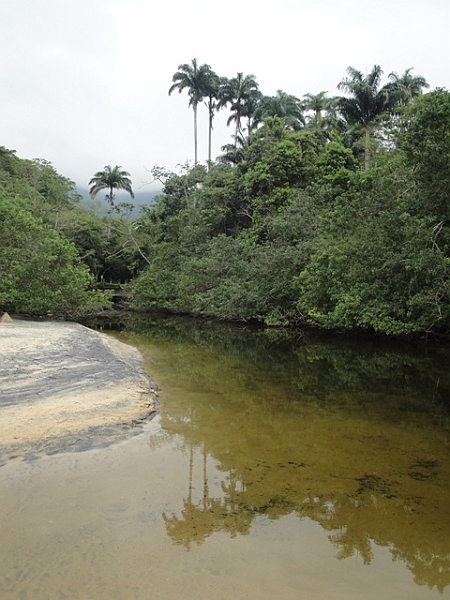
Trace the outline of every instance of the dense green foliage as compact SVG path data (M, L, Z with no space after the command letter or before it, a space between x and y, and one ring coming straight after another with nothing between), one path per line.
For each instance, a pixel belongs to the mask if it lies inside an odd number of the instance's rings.
M140 310L159 309L227 320L254 321L273 326L312 325L330 329L375 331L395 335L450 331L450 92L440 89L422 95L426 79L412 76L410 69L402 75L391 73L387 84L381 86L381 69L376 65L366 77L350 66L339 86L348 96L329 98L326 92L304 95L303 100L279 90L275 96L263 96L253 75L238 74L232 80L217 76L209 66L194 62L180 66L169 92L187 90L194 112L196 137L198 107L205 100L209 115L209 149L214 111L229 107L229 124L235 124L234 143L227 145L215 163L183 165L176 174L154 166L152 173L163 185L162 192L137 220L131 221L132 204L112 204L114 189L125 189L133 196L129 174L118 167L97 172L91 182L93 195L105 188L110 205L107 217L100 217L78 205L73 183L58 174L48 162L20 160L13 151L0 148L0 270L0 309L33 314L53 313L72 314L100 305L96 287L106 282L132 282L133 307Z
M124 255L123 236L115 231L107 240L105 219L98 218L77 206L79 200L73 182L59 175L48 161L19 159L13 151L0 147L0 311L36 315L51 314L72 317L98 311L110 304L103 294L94 289L95 280L107 275L109 270L115 274L127 272L129 277L128 264L119 258Z
M17 312L36 314L42 314L48 311L68 314L86 304L89 298L86 292L90 282L89 270L81 266L74 245L61 235L27 210L16 205L13 199L1 193L0 198L0 236L2 240L2 247L0 253L0 269L2 273L2 279L0 287L0 305L4 308Z
M282 116L269 117L235 153L228 148L223 158L198 178L189 172L169 175L155 206L140 219L139 226L148 238L147 257L150 263L134 282L134 306L145 309L158 308L235 320L255 320L272 325L315 324L325 328L371 330L395 335L435 331L446 332L450 325L450 232L449 228L450 158L450 94L445 90L436 90L408 101L400 92L399 77L392 76L382 94L392 93L391 112L378 111L379 80L375 71L371 89L375 97L373 118L367 113L362 122L363 144L370 144L370 165L367 150L361 154L357 135L351 136L317 127L292 128Z

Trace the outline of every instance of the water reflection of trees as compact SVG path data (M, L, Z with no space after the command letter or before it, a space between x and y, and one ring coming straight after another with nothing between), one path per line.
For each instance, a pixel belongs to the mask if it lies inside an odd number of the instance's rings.
M365 389L382 392L399 392L410 400L405 410L429 410L431 405L439 406L439 412L450 412L450 371L447 367L449 355L445 344L431 344L396 341L371 335L345 336L310 330L297 331L258 328L247 324L231 324L180 316L144 315L131 315L126 325L129 330L146 333L175 342L190 343L242 361L250 365L264 365L272 377L277 371L280 377L291 379L294 387L298 386L305 392L312 391L314 395L326 396L330 391L349 392Z
M191 448L187 482L187 493L179 513L163 516L168 534L174 543L190 548L193 543L200 544L215 532L226 532L232 537L248 534L254 519L259 516L267 516L271 521L293 513L302 518L307 517L319 523L329 534L329 540L337 549L336 558L343 559L358 555L366 565L372 562L374 545L389 548L393 560L402 560L411 571L417 584L436 588L442 592L450 583L450 542L444 535L434 537L434 530L442 529L441 525L428 531L419 518L407 519L411 512L425 510L422 499L401 496L402 490L378 476L366 475L361 480L348 478L344 486L339 482L340 489L333 488L332 477L316 486L310 476L296 478L307 466L289 461L285 463L256 462L253 466L230 467L224 474L220 494L210 493L206 469L207 451L203 447L203 486L199 497L194 498L192 480L194 452ZM414 533L405 536L405 531L412 528ZM448 512L442 518L448 520ZM284 481L280 474L281 470L284 474Z
M183 506L180 517L174 514L170 516L163 512L163 516L168 534L175 543L183 544L188 550L192 543L201 543L215 531L227 531L233 538L238 534L244 534L248 533L253 518L252 514L241 510L238 501L238 480L230 473L228 485L223 481L221 487L223 494L221 498L211 497L209 493L207 470L207 453L203 450L203 483L201 497L195 500L193 493L194 449L191 445L189 452L189 469L187 495L183 500Z
M233 535L246 534L255 518L263 514L274 520L292 513L315 520L329 533L330 542L336 547L338 559L358 554L367 563L371 563L374 544L388 548L394 560L402 560L414 574L415 582L443 589L450 584L450 539L444 534L450 525L450 482L448 472L448 393L450 385L445 352L439 348L410 348L367 339L363 342L307 337L287 340L273 332L269 334L207 323L184 328L177 319L175 326L168 319L139 340L177 340L170 353L171 368L177 373L183 393L161 416L163 428L181 436L190 454L186 494L179 513L164 516L167 531L172 540L189 548L192 543L201 543L217 530ZM214 461L223 481L220 488L209 484L207 462ZM202 472L201 494L193 494L194 469Z

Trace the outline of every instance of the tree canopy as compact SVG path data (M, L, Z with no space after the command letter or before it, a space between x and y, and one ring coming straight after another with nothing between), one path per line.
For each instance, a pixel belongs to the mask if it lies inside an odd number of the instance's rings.
M450 324L449 217L446 199L450 159L447 145L450 103L450 93L442 89L418 95L407 101L387 98L393 80L381 86L381 69L375 67L368 77L351 69L345 88L347 92L355 85L352 108L357 112L353 122L347 112L348 126L370 128L371 161L360 160L357 131L350 137L334 123L334 135L323 136L322 127L304 125L297 130L287 127L283 116L266 117L247 142L241 135L239 147L228 146L222 160L211 167L200 187L189 183L189 173L170 176L155 207L141 219L141 226L150 240L149 264L133 283L135 306L147 309L158 308L220 318L262 322L268 325L310 325L343 330L366 330L398 335L449 331ZM307 97L304 110L333 112L333 104L325 104L325 92L319 98ZM336 104L343 118L345 103Z
M103 170L95 173L89 183L92 186L89 191L92 198L93 198L102 190L106 189L110 192L106 195L106 198L111 207L114 205L114 190L123 190L129 193L132 198L134 198L134 193L132 189L132 183L130 177L130 173L121 169L121 166L116 165L113 169L110 165L106 165Z
M216 76L212 71L210 66L206 64L198 65L197 59L194 58L189 65L188 63L178 65L178 70L172 77L173 82L169 89L169 95L176 90L180 93L186 89L189 97L189 106L192 106L194 114L194 161L197 165L198 159L197 122L197 114L198 104L206 97L212 97Z
M98 311L109 304L104 297L93 289L94 278L87 264L83 262L80 252L75 243L65 234L69 233L68 220L81 212L76 205L78 199L73 182L59 175L47 160L32 161L19 159L13 151L0 147L0 235L2 242L0 249L0 310L17 313L40 315L49 313L73 318L87 312Z
M94 288L108 279L117 283L130 280L133 307L140 310L160 309L206 317L257 322L270 326L315 326L329 329L370 331L393 335L447 334L450 330L450 214L447 195L450 188L450 93L443 88L423 93L428 84L422 76L391 73L384 82L381 68L377 65L366 75L350 66L338 87L346 95L334 97L325 92L296 96L280 90L273 97L261 94L254 76L240 74L231 80L216 76L209 65L182 64L170 90L192 90L187 76L202 72L203 84L189 99L192 104L205 100L211 130L215 110L230 108L229 124L235 123L234 141L223 148L223 154L215 163L208 152L207 165L185 163L174 172L155 166L151 171L163 187L153 206L145 207L139 217L130 219L131 203L114 204L114 192L121 188L133 196L130 175L117 166L98 171L90 181L92 197L105 188L110 206L109 217L101 217L79 206L75 185L57 173L48 161L19 159L14 151L0 148L0 232L4 244L0 250L0 267L5 274L0 283L0 308L40 315L48 311L69 314L104 304Z

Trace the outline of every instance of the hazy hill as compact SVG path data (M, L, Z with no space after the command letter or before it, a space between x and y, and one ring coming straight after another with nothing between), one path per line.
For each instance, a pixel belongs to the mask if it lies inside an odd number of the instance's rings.
M131 218L137 218L140 214L140 206L151 206L154 202L154 198L162 191L153 189L148 191L139 191L135 193L135 198L133 199L125 192L118 191L115 195L115 203L116 205L122 202L127 203L131 203L135 207L131 214ZM82 200L80 202L80 206L93 212L99 216L105 215L108 210L108 204L105 198L106 192L99 192L94 200L90 197L88 189L77 187L77 192L82 196Z

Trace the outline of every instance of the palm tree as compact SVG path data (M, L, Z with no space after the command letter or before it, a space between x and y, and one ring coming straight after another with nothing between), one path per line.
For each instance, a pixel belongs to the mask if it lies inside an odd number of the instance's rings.
M257 112L262 96L261 92L257 89L250 90L250 95L244 100L243 105L243 109L242 116L247 119L247 139L250 139L251 132L257 127L257 123L256 116Z
M379 117L384 113L392 110L396 103L395 95L391 91L388 85L380 88L381 77L383 72L379 66L375 65L370 73L365 76L361 72L350 66L347 70L349 77L342 80L338 85L338 89L347 92L350 96L341 97L337 98L338 109L349 125L357 125L362 127L365 137L364 148L365 160L364 158L365 171L370 168L370 138L373 132L374 125Z
M305 121L300 100L295 96L288 94L282 90L278 90L276 96L266 96L262 97L257 113L257 118L260 122L269 117L280 117L283 121L286 128L297 130L305 125Z
M227 119L227 125L230 125L234 120L235 124L235 130L234 139L237 140L238 135L243 133L241 121L243 117L248 116L249 111L244 108L247 101L258 92L258 85L254 75L248 75L244 76L243 73L237 73L237 76L231 79L223 78L219 92L220 96L219 105L220 108L230 103L231 116Z
M327 91L322 91L317 94L308 93L303 96L304 99L302 104L304 109L313 113L312 117L309 118L309 122L313 124L314 128L320 129L321 127L324 115L330 109L331 103L331 99L326 96Z
M302 103L303 110L307 111L306 119L308 128L315 130L321 133L330 141L334 139L347 129L348 125L342 117L338 115L337 108L338 98L325 96L329 92L322 91L317 94L313 94L309 93L304 95Z
M208 88L212 73L210 66L206 64L198 65L197 59L193 59L190 64L185 63L178 66L178 71L173 75L172 79L173 83L169 90L169 96L177 88L180 94L184 89L188 89L189 102L189 106L192 106L194 114L194 161L196 165L198 160L197 125L197 110L199 102L208 94Z
M227 162L233 164L238 164L244 162L247 150L250 144L250 138L243 135L240 133L234 143L230 144L223 145L221 149L224 154L220 156L218 160L221 162Z
M208 81L205 93L207 100L205 104L208 110L209 119L208 128L208 168L210 168L211 164L212 130L213 132L213 121L215 114L220 108L218 104L219 96L220 79L215 72L211 71L209 75Z
M425 78L421 76L414 76L410 73L414 68L408 68L402 76L395 72L390 72L389 77L390 82L387 87L389 87L391 94L395 95L398 105L406 105L410 103L413 98L423 93L423 88L428 88L430 87Z
M104 189L110 190L106 197L111 209L114 205L114 190L123 190L129 193L132 198L134 198L134 194L131 185L130 174L126 171L121 170L121 166L116 166L112 169L110 165L104 167L103 171L96 172L88 184L92 186L89 192L93 200L98 192Z

